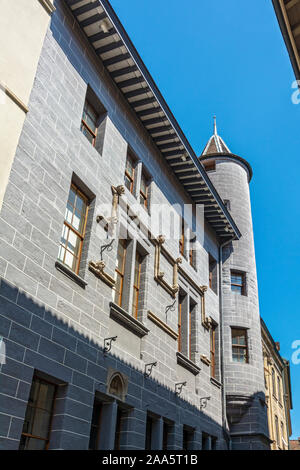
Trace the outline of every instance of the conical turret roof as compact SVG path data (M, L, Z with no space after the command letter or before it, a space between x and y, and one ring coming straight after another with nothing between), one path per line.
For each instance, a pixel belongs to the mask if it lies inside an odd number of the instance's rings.
M214 133L210 139L209 140L201 155L201 157L220 153L224 154L225 153L231 154L231 152L228 147L225 143L223 139L219 136L217 132L216 118L214 115Z

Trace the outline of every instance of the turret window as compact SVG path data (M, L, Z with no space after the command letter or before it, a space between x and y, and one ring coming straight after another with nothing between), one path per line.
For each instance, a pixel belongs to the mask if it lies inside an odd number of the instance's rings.
M246 295L246 277L245 273L237 271L231 271L231 291L235 292L238 294L242 295Z
M232 328L232 358L233 362L243 363L247 363L249 362L248 353L247 329L242 329Z

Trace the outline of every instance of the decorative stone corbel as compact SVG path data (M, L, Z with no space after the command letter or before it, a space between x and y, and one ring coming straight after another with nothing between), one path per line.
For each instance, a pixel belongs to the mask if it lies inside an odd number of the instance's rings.
M208 366L210 366L211 362L209 358L205 355L203 353L200 357L201 361Z
M211 328L213 323L211 317L207 317L206 315L205 302L205 292L207 291L208 287L206 286L200 286L200 289L202 293L201 296L201 309L202 325L208 330Z
M105 266L106 268L106 264L104 261L100 261L96 262L91 261L90 263L89 261L89 268L91 272L92 272L109 286L112 287L116 286L115 285L115 279L111 277L111 276L104 272Z
M106 217L102 215L98 215L96 219L97 223L104 221L104 230L109 231L111 236L115 235L114 234L116 224L117 226L118 220L118 209L119 199L125 192L125 187L122 185L116 186L118 187L113 186L111 187L113 196L112 205L111 217Z
M178 282L178 264L182 263L182 258L177 258L173 263L173 286L169 285L164 279L165 272L160 271L160 262L161 248L165 241L165 237L163 235L159 235L156 241L155 250L154 278L174 299L179 289Z

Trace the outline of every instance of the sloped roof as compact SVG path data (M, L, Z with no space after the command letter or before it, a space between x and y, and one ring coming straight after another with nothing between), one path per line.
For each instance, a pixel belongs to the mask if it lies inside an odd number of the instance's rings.
M124 28L108 0L65 0L78 24L92 47L120 91L141 122L182 186L196 204L203 204L205 216L221 240L239 239L241 234L235 222L209 178L195 153L156 85L154 81L127 34Z

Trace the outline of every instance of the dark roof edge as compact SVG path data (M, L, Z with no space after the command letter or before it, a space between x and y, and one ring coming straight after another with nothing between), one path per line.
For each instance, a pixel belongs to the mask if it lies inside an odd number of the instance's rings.
M209 160L207 159L215 158L213 159L220 158L231 158L236 160L245 165L247 169L249 174L249 179L248 177L249 183L251 180L253 175L253 171L251 166L248 162L248 161L241 157L235 154L229 153L215 153L217 154L213 154L200 156L200 161Z
M295 76L297 80L300 80L300 72L295 55L288 30L286 24L280 4L279 0L272 0L273 5L277 18L283 38L285 42L291 62L294 72Z
M151 90L170 121L182 142L182 143L193 162L218 203L224 215L234 230L234 238L238 240L241 236L241 233L229 212L226 208L220 196L202 166L199 162L198 158L187 139L173 114L158 88L155 82L140 56L118 17L113 8L108 0L100 0L101 3L106 12L116 27L117 31L124 41L128 50L129 50L140 69Z

